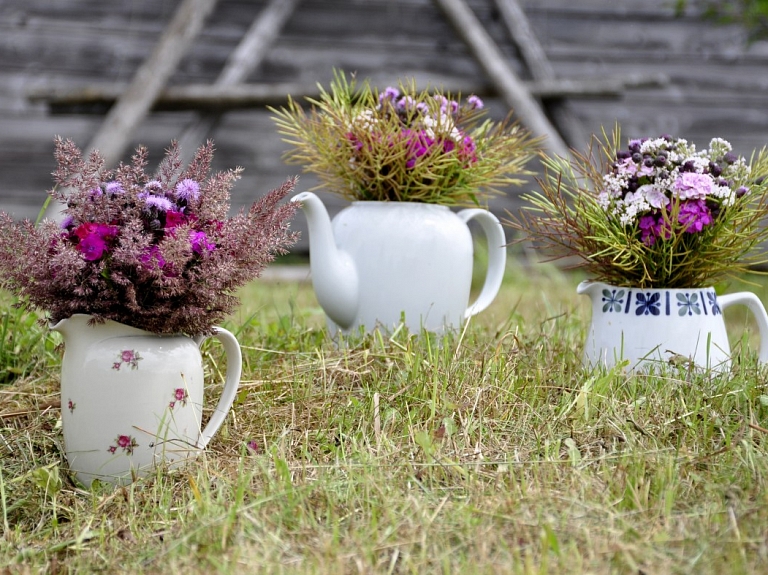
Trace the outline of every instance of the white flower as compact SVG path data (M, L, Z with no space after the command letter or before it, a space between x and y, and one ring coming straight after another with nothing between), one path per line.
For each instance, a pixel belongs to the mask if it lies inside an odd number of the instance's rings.
M639 187L636 193L643 195L648 205L654 208L659 208L666 207L670 201L668 197L660 190L653 185L648 184Z

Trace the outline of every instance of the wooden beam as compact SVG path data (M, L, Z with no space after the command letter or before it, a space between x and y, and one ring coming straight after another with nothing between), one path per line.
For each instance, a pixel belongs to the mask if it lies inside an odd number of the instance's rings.
M214 85L218 87L227 87L239 85L261 64L276 39L298 4L300 0L272 0L262 11L246 33L236 49L230 55ZM216 110L201 113L196 120L186 127L179 140L182 159L189 161L196 149L208 136L220 121L223 107Z
M217 110L239 109L284 104L289 93L296 101L308 97L319 97L316 84L258 84L252 83L226 86L194 84L166 88L157 96L153 110L185 110L194 109ZM629 88L655 87L666 85L669 79L663 74L631 74L627 76L591 78L542 80L522 83L531 94L542 99L581 98L621 98ZM48 103L54 113L58 111L69 112L73 109L89 110L93 113L101 113L118 99L126 88L120 85L100 83L77 88L45 88L32 90L27 93L27 98L32 101ZM494 96L498 94L492 85L477 86L464 81L450 84L441 84L438 88L453 94L475 93L480 96Z
M500 95L534 136L544 136L543 149L551 155L567 157L569 153L568 147L556 129L549 120L538 103L519 79L507 62L506 58L464 0L435 0L443 11L491 82L495 85Z
M133 132L152 107L157 97L202 28L204 22L215 6L217 0L183 0L150 56L137 70L130 84L110 110L100 128L88 147L90 149L98 149L106 161L107 168L117 164L128 145Z
M555 71L518 0L494 0L497 6L507 29L533 79L540 81L551 81L556 79ZM581 123L565 101L549 102L548 109L550 115L566 139L574 147L587 145L589 136Z

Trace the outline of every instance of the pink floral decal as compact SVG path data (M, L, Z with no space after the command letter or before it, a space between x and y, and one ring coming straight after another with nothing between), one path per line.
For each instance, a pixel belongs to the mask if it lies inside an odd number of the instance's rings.
M71 399L69 400L68 401L68 405L67 405L70 412L71 413L73 413L76 407L76 403L74 403Z
M129 365L131 369L138 369L138 363L142 358L139 353L132 350L122 350L118 355L118 360L113 363L113 369L119 371L123 364Z
M188 398L188 394L185 388L176 388L173 392L173 400L169 403L169 407L172 409L174 408L177 402L180 402L182 406L186 406Z
M137 444L136 439L129 435L118 435L115 441L115 444L110 446L108 449L108 452L115 454L119 448L128 455L132 455L134 448L138 447L138 442Z

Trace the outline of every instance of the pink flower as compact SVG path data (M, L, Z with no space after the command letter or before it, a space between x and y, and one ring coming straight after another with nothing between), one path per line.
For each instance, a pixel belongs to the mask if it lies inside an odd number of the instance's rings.
M182 212L174 210L168 210L165 215L165 229L171 230L185 223L186 221L186 217Z
M131 437L127 435L119 435L117 441L117 445L121 448L125 449L131 445Z
M256 453L260 452L258 444L255 440L251 440L246 443L248 449Z
M695 199L703 199L714 192L714 182L711 176L692 172L681 172L672 187L677 192L677 196L682 200Z
M178 388L176 389L175 390L174 395L177 401L181 401L185 399L187 395L186 390L182 388Z
M131 350L123 350L121 354L122 361L127 363L133 361L134 359L134 352Z

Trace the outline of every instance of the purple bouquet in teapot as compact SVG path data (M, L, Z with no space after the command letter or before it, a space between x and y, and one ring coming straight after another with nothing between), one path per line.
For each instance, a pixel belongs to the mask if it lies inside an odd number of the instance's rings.
M571 257L576 266L583 266L595 280L618 286L646 288L675 288L711 285L727 276L736 275L768 259L765 251L756 249L768 236L764 221L768 213L768 154L764 148L748 159L734 152L729 142L720 138L712 138L707 148L698 150L693 143L678 137L632 138L623 146L618 127L611 136L595 137L586 153L573 152L572 158L544 158L545 174L539 181L541 191L524 195L525 206L505 222L553 258Z
M320 99L308 98L311 108L308 112L290 98L287 108L271 109L279 131L292 147L284 156L289 163L299 164L319 177L322 186L352 201L393 201L418 202L447 205L470 205L506 186L521 183L520 176L527 173L525 166L536 150L536 142L521 126L508 121L494 122L484 118L486 111L480 98L473 94L462 100L442 91L418 90L413 82L404 82L378 91L365 82L360 86L337 72L328 91L321 89Z
M114 171L106 170L97 151L86 158L71 140L55 139L55 157L58 165L54 175L57 185L49 195L64 206L62 221L16 222L6 213L0 213L0 285L19 295L24 302L47 312L49 320L54 323L78 313L91 315L96 321L109 319L158 334L205 334L239 303L235 290L258 276L263 268L296 240L288 225L296 206L279 202L294 188L292 179L261 198L249 208L229 218L229 190L240 175L240 169L210 174L214 145L210 142L199 149L188 167L182 167L176 142L172 143L154 176L145 174L148 152L140 146L129 164L122 164Z

